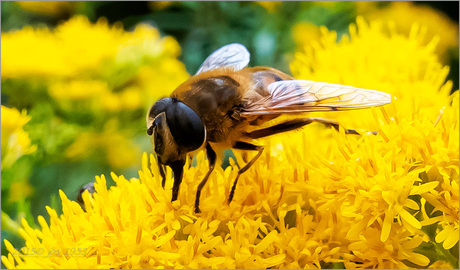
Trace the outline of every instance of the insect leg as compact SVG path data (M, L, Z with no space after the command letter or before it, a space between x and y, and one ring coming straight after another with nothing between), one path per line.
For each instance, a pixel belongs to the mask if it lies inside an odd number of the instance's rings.
M270 127L257 130L245 134L246 138L247 137L254 139L262 138L268 136L284 132L291 131L314 122L318 122L323 124L329 127L332 127L338 130L340 125L337 121L328 119L320 118L303 118L297 119L287 121ZM345 134L353 134L360 135L357 131L353 129L345 129ZM376 132L372 132L372 134L376 134Z
M312 123L314 121L310 119L312 118L305 118L301 119L296 119L287 121L270 127L256 130L245 134L245 136L254 139L262 138L268 136L276 134L293 130L301 127L308 124Z
M207 143L206 148L207 155L209 163L209 169L207 173L203 179L198 186L196 195L195 208L195 213L200 213L201 211L199 208L199 204L201 192L202 189L206 183L211 173L214 169L214 168L216 161L216 154L214 150L211 147L209 143Z
M255 157L247 163L244 167L239 170L236 178L232 186L232 187L228 200L228 204L232 201L237 182L241 174L248 170L260 156L264 150L263 146L258 146L248 143L240 141L236 141L232 148L240 150L255 150L259 151Z
M160 174L162 178L162 186L164 190L166 178L165 174L165 170L164 165L160 164L158 164Z
M177 200L179 189L179 187L182 181L183 175L183 168L185 164L185 160L179 159L181 160L174 161L173 163L169 164L174 174L174 181L172 193L172 197L171 202Z
M336 129L337 130L339 130L340 125L337 121L329 119L321 118L307 118L314 122L322 123L323 124L328 127L332 127ZM345 129L345 133L348 134L360 135L361 134L354 129ZM377 133L377 131L373 131L371 132L367 132L376 135Z
M82 208L85 212L86 211L85 209L84 202L82 197L82 193L86 190L88 190L89 193L92 194L96 192L94 185L94 182L88 182L90 183L86 184L82 187L79 190L76 200Z

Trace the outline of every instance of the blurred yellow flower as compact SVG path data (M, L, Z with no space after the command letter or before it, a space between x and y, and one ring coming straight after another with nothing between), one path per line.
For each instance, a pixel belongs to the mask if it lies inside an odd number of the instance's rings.
M156 10L160 10L164 9L168 7L176 1L149 1L148 4L151 9Z
M134 76L134 84L138 70L145 70L145 66L154 66L158 74L148 73L149 80L154 81L163 87L151 89L149 84L139 86L145 98L149 102L172 91L179 83L188 77L185 67L176 59L180 52L180 48L176 41L170 37L161 38L157 29L147 25L139 25L131 32L124 31L119 23L109 27L106 20L102 18L95 24L91 23L85 16L76 16L60 25L55 29L25 27L19 31L2 33L2 79L15 78L43 78L51 82L50 92L58 101L62 99L79 100L90 97L97 97L101 100L108 92L100 88L107 88L113 92L126 76ZM109 81L110 85L104 86L102 82L95 82L94 78L101 80ZM67 87L72 91L62 91ZM31 49L30 44L35 44ZM93 92L94 89L102 90Z
M277 8L278 6L282 4L282 1L254 1L258 4L263 7L268 11L270 12L274 12Z
M258 161L240 178L232 204L226 203L230 188L237 173L237 166L232 159L225 170L218 166L203 189L200 203L202 214L195 214L193 210L196 188L208 169L204 152L198 152L195 167L188 158L178 200L171 203L172 172L168 170L165 190L161 186L161 179L154 156L143 155L139 178L126 179L122 176L110 175L117 185L107 189L105 176L96 177L95 194L84 193L85 211L61 191L63 214L59 217L54 209L47 208L50 218L49 224L42 216L37 218L42 229L32 229L24 219L20 232L26 242L20 253L5 239L5 246L10 253L1 260L9 268L152 268L365 268L458 267L458 254L454 253L459 240L454 235L458 230L459 136L458 91L450 95L452 84L445 81L448 69L438 63L433 44L423 45L416 29L409 37L392 30L387 35L383 23L373 22L369 24L359 17L357 23L350 26L350 34L337 43L335 32L321 28L322 37L297 53L291 70L297 78L346 84L389 92L394 96L392 103L384 107L356 112L320 113L314 115L338 119L345 127L363 130L377 130L378 134L353 136L314 124L303 128L301 132L292 132L256 142L266 148ZM435 236L428 235L425 228L432 225L436 226ZM235 153L238 163L243 163L242 153ZM432 257L433 252L422 246L434 248L438 257Z
M27 132L24 131L23 126L31 120L24 109L21 114L16 108L9 108L1 105L1 166L2 170L11 167L17 159L24 155L30 154L36 151L36 145L31 145L31 142Z
M129 141L143 124L145 112L157 99L168 94L189 77L184 65L177 59L182 49L173 37L161 37L159 31L150 25L139 24L131 31L125 31L120 23L109 25L106 19L102 18L93 23L83 16L76 16L58 25L55 29L25 27L21 30L3 33L1 37L2 45L2 82L14 86L6 94L22 101L22 97L15 96L20 92L31 98L45 93L45 98L39 101L33 100L32 109L43 101L57 107L54 112L59 112L58 120L60 124L64 121L72 126L77 122L82 128L79 137L65 140L73 143L69 148L61 151L74 160L87 157L97 149L101 150L106 161L116 168L126 168L140 161L140 147ZM113 118L119 128L110 131L104 130L104 124ZM82 127L86 124L95 126L95 128ZM49 102L48 93L53 101Z
M394 25L395 29L400 33L408 35L412 30L414 23L419 26L423 35L424 44L426 44L435 37L439 38L440 42L437 46L436 50L444 62L449 59L449 48L458 51L459 39L459 25L442 12L422 3L416 4L410 1L396 1L390 2L385 8L377 8L376 2L368 1L356 1L358 14L369 20L374 20L391 21Z
M27 182L29 181L25 181L22 179L14 179L10 186L8 190L8 202L18 202L25 199L26 198L30 198L30 197L34 192L34 188Z
M104 94L108 94L109 90L106 82L93 80L84 80L86 81L78 80L71 80L73 81L65 82L59 81L53 82L50 86L49 92L52 97L56 99L83 100L91 98L95 96L98 97Z
M113 169L127 168L140 162L140 158L141 153L138 145L135 145L133 141L128 138L133 136L128 136L121 131L118 122L113 119L108 120L101 132L95 131L88 131L79 135L75 141L66 151L66 156L71 160L82 160L87 158L90 156L95 156L102 160L107 162Z
M299 50L308 45L314 40L318 40L321 36L320 27L317 26L312 23L308 22L298 22L292 29L292 37L298 49Z
M78 2L68 1L45 1L47 2L41 1L17 1L15 2L25 10L41 14L53 16L57 16L69 13L74 10L75 6Z

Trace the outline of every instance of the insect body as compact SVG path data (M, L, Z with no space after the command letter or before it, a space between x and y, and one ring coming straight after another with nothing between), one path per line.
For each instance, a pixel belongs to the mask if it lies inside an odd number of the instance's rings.
M382 92L340 85L301 80L296 80L283 72L267 67L247 67L250 57L249 53L243 45L234 43L222 47L211 54L203 63L196 74L182 84L168 97L158 100L147 113L147 133L152 136L152 142L159 161L160 172L163 178L162 186L165 186L164 166L170 166L174 173L174 182L172 194L172 201L177 199L187 153L202 148L206 149L209 165L209 170L197 188L195 212L200 212L199 203L201 191L214 168L216 161L216 154L213 147L258 151L257 155L239 170L229 195L228 202L232 201L237 182L241 174L251 167L262 152L264 148L251 143L252 140L296 129L313 122L318 122L338 128L338 123L328 119L305 117L304 113L316 111L332 111L365 108L387 104L391 101L391 95ZM293 114L297 118L264 128L259 128L262 124L283 114ZM346 130L347 133L357 133L353 130Z

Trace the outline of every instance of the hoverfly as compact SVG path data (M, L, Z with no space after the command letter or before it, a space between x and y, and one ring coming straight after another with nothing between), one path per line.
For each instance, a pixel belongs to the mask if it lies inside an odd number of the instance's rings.
M204 148L209 162L209 170L197 187L195 206L195 212L200 213L199 203L201 191L214 168L216 161L216 148L258 151L256 155L243 167L238 172L229 194L228 203L232 201L239 176L249 169L263 152L263 146L253 145L251 140L293 130L314 122L319 122L336 128L340 125L335 121L321 118L305 117L304 113L318 111L333 111L365 108L383 105L391 102L391 96L383 92L335 84L323 83L296 79L278 70L268 67L247 67L251 57L248 51L242 44L232 43L217 49L203 62L196 74L176 88L169 97L161 98L151 107L146 116L147 132L151 139L158 159L163 189L165 185L164 166L169 166L175 174L171 201L177 200L187 153ZM262 124L284 114L298 115L297 118L264 128L257 128ZM353 130L346 130L347 133L358 133Z

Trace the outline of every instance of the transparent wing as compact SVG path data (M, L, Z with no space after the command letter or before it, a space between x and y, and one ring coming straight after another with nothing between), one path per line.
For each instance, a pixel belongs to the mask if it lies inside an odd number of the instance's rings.
M202 64L198 70L196 74L199 74L211 70L218 68L231 68L235 70L240 70L247 66L250 60L250 54L245 46L237 43L233 43L224 46L218 49L211 54Z
M330 111L358 109L384 105L391 102L391 95L386 93L374 90L357 88L349 86L302 80L285 80L271 83L267 88L270 94L269 96L253 102L248 103L241 115L246 116L268 114L291 113L297 113L319 111Z

